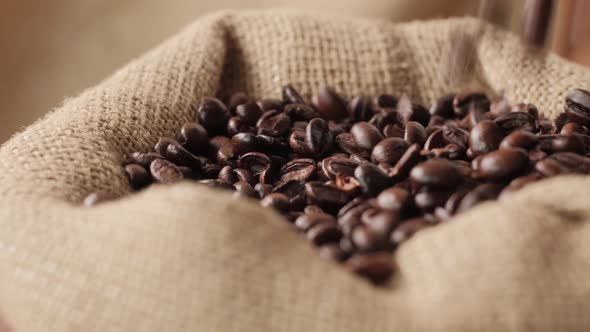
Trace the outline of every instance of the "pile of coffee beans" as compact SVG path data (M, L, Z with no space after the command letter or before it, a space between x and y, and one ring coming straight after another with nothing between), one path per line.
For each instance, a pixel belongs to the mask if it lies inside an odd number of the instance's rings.
M436 225L484 201L502 198L529 184L551 176L569 173L590 174L590 143L590 92L578 89L567 93L565 111L553 121L545 120L533 104L510 105L505 99L491 100L483 93L467 92L443 96L428 109L406 96L380 95L375 98L359 96L347 101L330 88L322 86L309 104L292 86L284 86L281 99L253 100L243 93L236 93L223 102L215 98L204 98L196 112L197 120L181 127L179 139L164 137L157 142L153 152L134 152L125 168L133 188L140 189L152 183L174 183L187 178L211 187L233 190L233 196L260 199L260 205L277 210L316 247L321 256L344 264L346 268L378 284L386 282L393 271L391 253L403 242L420 230ZM88 198L89 205L100 201L98 194Z

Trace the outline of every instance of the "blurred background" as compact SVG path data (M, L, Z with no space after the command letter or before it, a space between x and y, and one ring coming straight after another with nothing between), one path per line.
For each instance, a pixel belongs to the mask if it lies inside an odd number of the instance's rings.
M0 14L0 119L0 142L4 142L13 134L61 103L65 97L74 96L108 76L111 72L160 42L197 17L220 9L298 8L340 15L400 21L470 15L478 15L479 0L456 0L450 1L430 0L300 0L296 2L285 0L93 0L0 0L2 7ZM550 1L518 0L490 1L493 5L488 17L491 21L526 36L528 30L522 27L526 23L542 29L541 44L579 63L590 65L590 21L586 17L590 11L590 0L556 0L547 16L539 5ZM529 31L528 38L538 39L538 35Z

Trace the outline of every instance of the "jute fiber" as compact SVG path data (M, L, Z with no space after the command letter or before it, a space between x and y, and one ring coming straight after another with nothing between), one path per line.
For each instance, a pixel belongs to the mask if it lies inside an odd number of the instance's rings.
M394 258L398 271L386 288L376 288L322 258L276 214L252 203L232 200L228 195L187 183L170 186L154 186L132 196L121 165L128 152L149 150L160 136L175 136L183 122L193 118L200 98L221 91L244 90L256 97L277 97L283 84L291 83L307 96L324 81L346 95L405 92L425 103L460 86L445 84L438 74L443 51L454 29L472 29L479 23L471 18L400 24L326 17L286 11L238 13L226 12L202 18L152 51L130 63L103 82L75 97L13 138L0 149L0 311L14 331L324 331L590 331L590 180L585 177L562 177L531 185L508 201L483 204L448 223L419 234L401 247ZM490 93L504 91L509 100L532 102L547 116L554 116L563 110L563 96L570 87L590 88L590 72L555 55L529 51L514 35L486 25L468 78ZM103 189L125 197L90 209L79 206L87 193Z

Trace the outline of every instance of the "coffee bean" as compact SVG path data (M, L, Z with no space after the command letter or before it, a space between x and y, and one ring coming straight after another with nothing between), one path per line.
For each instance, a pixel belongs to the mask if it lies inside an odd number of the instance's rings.
M538 110L533 104L529 104L521 103L513 106L511 111L514 112L522 112L527 113L532 116L533 119L537 120L539 119L539 115Z
M324 118L329 119L337 119L344 118L347 113L345 100L340 96L333 90L325 85L321 85L318 90L318 94L313 97L312 103L316 108L321 113Z
M139 189L143 187L151 182L151 177L148 171L142 166L138 164L127 164L125 168L126 173L133 188Z
M209 138L206 129L198 123L188 122L181 129L181 134L182 140L186 148L191 152L195 154L206 152L208 146L208 142Z
M355 161L349 158L339 157L329 157L324 159L320 162L320 166L323 173L326 177L332 180L335 180L337 175L340 174L346 176L354 176L354 169L359 165L359 161Z
M579 89L575 89L568 91L565 101L565 113L567 117L570 121L578 123L586 126L590 125L590 92L585 90Z
M166 155L169 161L173 161L176 165L188 167L194 171L199 171L201 168L201 161L195 156L187 150L182 147L178 142L172 142L167 146Z
M263 114L263 111L258 104L254 102L249 102L251 103L246 103L239 105L235 108L237 117L241 119L244 123L251 126L255 126L257 122Z
M333 136L329 129L328 124L326 121L320 118L315 118L309 122L306 128L305 135L305 142L309 150L313 155L317 157L323 155L332 148L333 140Z
M370 252L382 250L386 250L388 243L388 233L379 232L368 227L364 225L356 226L352 231L351 236L351 240L354 246L358 251L363 252Z
M366 122L358 122L352 126L350 133L351 133L356 143L359 147L363 149L370 150L378 143L384 139L382 135L376 127Z
M305 102L304 100L297 90L291 85L287 85L282 88L282 96L284 103L289 104L304 104Z
M581 154L585 154L587 149L583 139L581 135L578 134L574 135L556 135L550 136L542 140L539 146L541 150L551 153L560 152L575 152Z
M355 273L367 279L376 284L381 284L387 281L393 273L393 264L391 256L385 252L377 252L368 254L356 255L348 259L345 264L346 268Z
M255 176L259 175L262 172L267 169L271 166L271 161L268 156L258 152L251 152L245 154L241 156L238 163L239 167L243 168L243 169L247 170Z
M351 197L346 192L341 190L336 187L318 182L310 182L305 185L305 192L307 196L308 203L311 204L317 205L326 211L336 211L350 201Z
M383 210L375 208L370 208L365 210L361 216L361 222L369 229L383 235L385 240L398 223L400 219L400 215L394 211L388 210Z
M406 190L402 188L396 187L392 187L381 192L377 197L377 205L382 209L403 213L411 204L411 197L410 193Z
M266 135L274 137L279 137L283 136L288 133L289 129L291 125L291 119L286 114L275 111L268 111L264 113L257 123L258 133L260 135Z
M412 103L407 95L402 95L397 104L397 110L398 118L401 124L405 126L410 121L414 121L419 123L424 126L428 125L430 118L430 114L428 110L423 106L419 104Z
M339 244L333 243L332 244L328 243L328 244L321 245L318 249L318 254L322 257L326 259L331 260L338 262L342 262L347 259L349 255L341 248Z
M259 198L261 199L265 197L272 192L273 188L273 186L268 184L265 184L259 183L254 186L254 190L258 193Z
M292 180L296 180L309 181L315 174L316 169L314 159L309 159L299 158L301 159L296 159L289 162L282 167L280 171L280 178L282 182L286 182Z
M570 152L563 152L559 153L556 153L540 161L535 164L535 169L542 174L546 176L553 176L563 174L586 174L590 173L590 158L586 157Z
M400 159L408 148L410 146L406 140L399 138L386 138L377 144L373 149L371 155L371 160L375 163L386 163L390 165L395 165Z
M311 227L306 233L306 238L311 242L317 246L323 245L329 243L337 243L342 236L342 232L335 224L325 223L320 223Z
M449 161L444 159L430 159L415 166L410 173L410 180L418 186L425 186L433 188L451 188L457 186L462 180L461 175L455 165Z
M390 178L382 171L376 166L369 163L365 163L360 165L355 169L354 174L355 178L358 180L364 193L370 196L375 196L379 193L386 188L390 187L393 183L392 179Z
M159 139L154 148L155 152L160 155L166 157L168 145L173 144L177 144L179 143L175 140L171 138L165 137L163 137Z
M95 192L88 195L84 200L83 205L86 207L91 207L107 201L114 200L116 197L110 193L102 191L98 191L100 192Z
M221 134L225 132L227 123L231 115L226 106L218 99L210 97L204 97L197 111L197 118L200 124L206 129L209 134Z
M306 133L298 131L293 131L289 137L289 146L293 152L299 156L304 157L314 157L306 142Z
M257 132L255 127L248 124L242 119L238 117L231 117L228 121L226 130L227 130L228 135L232 136L237 134L240 133L255 133Z
M372 118L367 122L377 128L377 129L382 131L387 125L392 124L398 124L398 117L397 113L394 109L390 109L384 108L375 113Z
M408 139L404 136L406 136L406 130L402 129L399 125L395 124L386 124L382 131L385 138L394 137ZM413 140L420 139L418 138L420 137L415 135L420 135L420 133L413 132L413 129L410 129L410 132L408 137ZM418 123L413 121L412 121L412 123Z
M228 99L227 98L226 104L229 110L232 111L236 110L237 107L242 104L246 104L246 103L250 102L250 99L246 93L242 91L239 91L232 93Z
M360 147L355 140L353 135L349 133L344 133L336 136L336 144L340 150L348 154L361 156L363 158L368 158L371 150L366 150Z
M306 213L302 215L295 220L295 226L299 229L303 231L307 231L314 226L318 224L325 223L329 224L336 225L336 220L332 215L327 214L323 213Z
M220 171L218 175L218 179L221 181L231 184L235 183L237 180L236 176L231 166L224 166Z
M473 156L477 156L488 153L498 148L504 136L503 130L493 122L488 120L485 120L478 123L471 131L469 135L469 148Z
M260 205L264 207L268 207L273 208L279 211L287 211L291 209L291 204L288 197L286 195L279 193L272 193L267 195L260 201Z
M155 152L149 152L145 153L141 152L135 152L131 154L130 153L129 158L130 162L133 163L143 166L145 168L149 168L150 164L156 159L164 159L164 156L161 155Z
M419 123L414 121L409 121L406 126L403 138L410 144L417 144L421 146L427 141L428 135L426 131L423 126ZM392 136L386 135L388 138Z
M258 197L258 194L248 182L243 181L239 181L235 183L234 182L233 187L236 189L235 194L237 194L237 197L245 197L254 198Z
M572 122L565 124L561 129L560 134L566 135L581 134L587 134L587 129L582 125L578 123Z
M478 186L464 196L457 208L456 212L461 212L465 211L478 204L484 201L496 199L500 192L502 188L499 184L483 183Z
M412 168L419 163L422 159L419 146L416 143L407 149L395 165L391 172L388 173L389 176L397 180L402 180L407 178Z
M397 106L398 99L394 96L389 94L380 94L382 95L378 95L375 99L375 103L378 107L383 108L396 108Z
M498 180L498 181L511 179L521 174L526 168L528 164L528 157L525 150L514 148L507 148L505 149L497 150L484 155L481 161L478 173L482 178L490 180Z
M470 109L474 108L478 108L486 110L489 110L490 102L486 95L482 93L467 91L456 95L453 101L453 106L455 114L460 117L464 117Z
M453 101L456 95L452 94L447 95L443 96L433 103L430 109L430 114L433 116L439 116L445 118L449 118L454 116Z
M157 182L164 183L171 183L179 181L183 179L183 173L179 170L177 166L170 162L166 160L162 159L155 159L150 166L150 172L152 176Z
M530 132L526 131L515 131L503 139L500 144L500 149L513 148L518 148L529 149L536 145L538 141L538 137Z
M496 118L494 121L498 126L508 134L516 130L520 130L534 132L537 128L536 122L532 115L528 113L524 112L513 112L504 114Z
M431 150L437 148L442 148L448 144L447 140L445 139L444 134L442 130L435 130L428 138L426 141L424 145L424 149L427 150Z
M465 150L468 145L470 134L469 132L457 126L453 125L445 125L442 130L443 130L443 136L446 142L453 144L459 147L460 149Z
M416 206L423 211L427 212L431 212L437 207L443 206L451 195L452 193L451 191L439 190L434 190L432 191L425 191L417 193L414 197L414 202Z
M391 234L390 240L392 244L396 246L407 240L413 236L417 232L431 226L432 225L423 218L413 218L405 221L398 226Z
M361 121L369 121L374 113L371 103L370 98L363 96L357 96L351 100L351 101L348 105L348 113L351 120L356 122Z
M257 181L256 177L249 171L245 169L237 168L233 170L233 172L237 181L243 181L248 183L252 186L256 185Z

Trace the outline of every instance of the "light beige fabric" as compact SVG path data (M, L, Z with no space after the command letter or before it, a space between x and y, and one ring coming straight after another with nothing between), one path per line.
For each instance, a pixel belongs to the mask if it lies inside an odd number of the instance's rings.
M319 17L295 12L277 12L223 13L203 18L157 48L115 73L111 78L71 100L9 141L0 151L0 311L15 331L520 331L589 331L590 318L587 314L590 301L590 212L590 180L583 177L560 178L533 185L506 202L485 204L444 225L423 232L404 245L394 256L398 267L392 284L385 288L375 288L315 254L308 244L275 214L250 203L231 200L229 196L188 183L155 187L88 210L78 205L90 191L107 190L123 196L130 191L121 166L125 153L149 149L160 136L174 136L183 122L193 117L199 98L224 90L244 89L254 96L278 96L282 84L291 83L307 95L323 81L349 96L354 93L405 92L426 103L454 87L445 85L437 76L441 53L452 29L471 29L478 23L470 18L398 25L382 22ZM505 91L510 100L533 102L548 116L561 112L564 92L573 87L590 87L590 72L552 55L535 55L525 49L514 35L486 26L472 78L491 92Z

